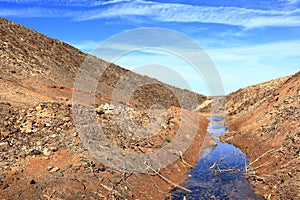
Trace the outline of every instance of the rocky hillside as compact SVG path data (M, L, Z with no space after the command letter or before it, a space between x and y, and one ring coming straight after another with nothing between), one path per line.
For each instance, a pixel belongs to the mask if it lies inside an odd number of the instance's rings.
M0 45L0 84L1 92L0 101L4 102L8 102L14 105L34 105L42 101L60 101L71 100L73 88L75 78L80 67L87 57L86 54L71 46L58 40L53 39L20 25L0 17L0 36L1 40ZM126 73L130 81L129 83L133 85L142 80L153 84L147 85L135 92L132 96L131 103L138 106L148 107L155 103L161 103L167 108L171 106L178 106L178 100L171 91L175 91L176 95L183 96L192 96L196 95L200 103L206 99L204 95L194 94L189 91L165 85L158 81L129 71L113 64L110 64L100 59L94 59L95 66L103 67L108 66L101 77L96 94L97 98L97 103L102 103L111 99L111 93L121 76Z
M283 85L290 77L289 75L288 77L284 77L266 82L240 89L230 94L226 97L226 115L232 118L239 118L252 111L256 109L266 101L272 97L274 93L274 91Z
M223 139L238 146L247 154L250 159L249 167L254 171L248 174L255 182L256 190L267 199L299 199L300 184L300 122L300 71L294 75L278 79L264 83L242 89L229 95L228 98L227 110L228 116L227 125L231 131Z
M152 171L143 174L126 172L111 169L96 160L86 148L76 130L72 117L72 105L63 103L40 103L34 107L26 109L17 109L5 104L0 104L1 111L0 116L0 196L4 199L101 199L152 199L163 199L174 185L167 182L158 176ZM97 107L95 111L106 136L117 146L121 148L126 152L140 152L145 153L158 150L169 142L166 138L172 139L180 125L178 108L170 108L162 130L154 136L147 139L129 136L122 133L120 129L116 124L124 119L112 117L114 113L123 113L124 109L117 107L107 109L105 105ZM167 167L160 170L160 175L175 183L181 182L189 167L186 163L195 163L200 153L199 143L203 143L206 126L206 121L202 120L199 126L199 133L191 147L183 156L185 161L178 160ZM149 116L144 112L131 109L132 117L139 123L148 123ZM195 126L185 127L186 131L197 129ZM161 192L153 192L159 190Z
M0 185L0 197L6 199L165 199L169 191L183 179L191 164L196 163L206 136L207 119L200 117L199 124L187 123L182 117L193 122L199 119L198 114L188 111L197 109L201 111L212 112L211 107L212 100L204 96L164 84L148 77L139 75L95 57L91 57L93 66L99 66L95 73L107 66L96 89L95 100L96 105L92 111L107 138L124 153L128 152L151 153L169 144L176 136L177 130L184 130L187 135L197 130L197 135L190 147L179 159L168 166L156 171L149 169L148 173L125 172L111 169L95 159L83 144L83 139L77 131L73 118L72 95L74 91L74 81L82 64L88 55L69 45L7 20L0 17ZM226 112L226 123L230 131L223 139L241 148L250 159L247 175L254 180L256 191L267 199L299 199L300 184L300 71L297 74L241 89L227 96L227 109L222 108L218 111L216 107L224 102L224 98L219 97L215 104L216 113ZM148 133L143 129L137 130L122 122L130 120L142 127L146 127L151 121L157 119L163 121L158 128L157 134L146 138L125 134L119 125L132 132ZM120 88L123 92L143 81L152 82L136 89L130 99L125 102L112 98L112 93L123 74L128 75L125 88ZM166 113L162 116L160 108L152 109L152 113L147 109L156 104L163 105ZM178 97L185 97L185 110L180 109ZM75 91L86 97L94 94ZM112 99L126 107L111 104ZM197 104L192 103L196 94Z
M195 139L186 153L180 156L178 151L178 160L158 171L151 170L147 173L124 172L112 169L95 159L83 144L84 142L77 130L73 118L72 95L74 91L74 81L81 65L88 55L69 45L41 34L16 23L0 18L0 166L0 199L129 199L164 199L170 190L182 181L191 164L196 162L206 136L207 120L189 111L195 108L195 104L188 103L196 97L198 105L207 99L205 96L167 85L146 76L142 76L92 56L94 66L98 66L100 71L103 67L108 66L101 77L95 94L96 105L93 112L105 135L111 143L120 148L122 152L151 153L169 144L174 138L180 127L188 136L197 130ZM118 81L125 73L128 77L127 83L129 88L142 80L152 82L137 89L132 95L129 102L118 102L126 108L111 104L113 91ZM128 121L132 121L141 127L146 127L152 121L157 119L162 121L154 136L140 137L123 133L119 125L123 124L125 128L133 132L138 131L129 127ZM147 109L158 103L163 105L166 113L162 116L159 109L150 114ZM186 110L181 110L177 99L182 96L186 97ZM199 124L187 123L181 118L183 114L187 120L199 121ZM82 93L83 97L93 95L89 93ZM121 88L126 92L127 88Z

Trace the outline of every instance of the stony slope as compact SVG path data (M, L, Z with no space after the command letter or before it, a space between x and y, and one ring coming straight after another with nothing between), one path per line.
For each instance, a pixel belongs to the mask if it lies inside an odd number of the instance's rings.
M0 151L0 196L4 199L144 199L163 199L174 185L167 182L153 172L143 174L135 173L126 173L108 168L96 160L83 145L82 139L77 133L72 117L72 97L74 81L81 64L85 60L87 55L73 47L60 41L49 38L35 31L0 17ZM178 115L182 112L191 120L195 120L199 118L198 114L180 110L177 96L196 97L201 104L207 97L167 85L156 80L130 72L120 67L97 58L93 57L94 66L109 66L104 73L98 85L96 94L97 120L112 143L122 148L124 152L149 152L154 151L168 144L173 138L181 125L187 134L197 129L197 136L190 148L183 156L185 162L179 159L168 167L161 169L159 173L175 184L183 180L185 174L190 168L186 162L193 164L197 161L206 133L207 120L200 117L200 123L195 125L185 124ZM148 125L150 118L147 111L153 104L160 103L165 107L167 114L164 120L160 132L156 135L147 139L126 136L117 126L117 122L124 121L124 117L114 118L103 108L104 103L112 101L111 94L120 77L126 73L129 77L128 82L130 86L141 80L153 82L139 89L132 95L130 102L121 102L129 107L134 122L140 125ZM123 109L115 107L108 112L123 113ZM196 107L186 107L191 110Z
M1 84L0 82L1 94L0 101L8 102L13 104L30 105L32 106L39 102L52 100L59 101L63 101L72 97L72 90L75 78L80 67L87 57L86 54L71 46L58 40L53 39L20 25L0 17L0 35L1 39L0 48L0 74ZM127 74L132 85L141 80L156 83L146 86L141 89L136 91L132 97L132 103L139 106L150 106L154 103L153 99L157 99L157 103L162 102L167 108L173 105L178 105L178 100L170 90L176 90L176 95L183 96L191 96L196 95L200 103L207 98L203 95L195 94L185 90L165 85L158 81L129 71L113 64L111 64L99 59L94 59L96 66L102 67L109 65L100 80L96 94L100 103L104 100L110 100L111 92L122 75Z
M162 199L172 186L152 173L140 175L134 174L126 174L108 168L94 159L84 147L75 129L71 114L72 108L71 104L74 80L80 66L85 59L87 55L65 43L47 37L30 29L4 19L0 17L0 132L0 196L7 199L108 199L122 199L126 197L130 199ZM231 131L223 139L228 141L240 147L250 157L251 168L256 172L247 174L255 181L256 191L270 199L299 199L299 149L300 143L299 110L300 98L299 86L300 72L294 75L241 89L227 96L227 125ZM102 111L98 112L99 121L107 131L107 135L112 141L125 150L142 152L151 151L166 144L167 137L172 139L181 121L176 117L178 102L176 96L184 96L195 95L189 91L167 86L147 77L138 75L115 65L111 64L102 77L97 89L96 103L100 105L111 100L111 93L117 82L123 74L128 72L130 76L130 85L141 79L154 81L155 84L147 85L135 92L128 104L134 108L134 118L137 123L143 124L149 121L148 115L143 112L155 103L162 103L168 111L169 117L167 117L162 132L148 141L126 137L116 128L115 123L108 115L103 115ZM199 145L203 142L206 129L206 121L201 117L198 135L192 146L184 157L188 163L195 163L200 152ZM160 173L175 183L179 182L189 168L185 163L179 160L167 168L162 169ZM211 100L201 95L197 95L200 110L209 111ZM108 64L104 61L95 58L95 62L99 64ZM187 131L198 127L184 126ZM170 88L176 91L176 95L171 92ZM191 119L197 117L189 113ZM113 133L119 133L117 138ZM206 103L201 105L206 99Z
M239 118L252 111L256 109L266 101L272 97L275 90L282 86L290 77L289 75L288 77L284 77L266 82L240 89L230 94L226 97L226 115L230 117L231 118Z
M102 199L164 199L168 192L173 186L152 172L140 174L119 171L111 169L97 161L83 145L82 141L75 129L74 123L72 119L72 105L63 103L41 103L34 107L20 110L7 105L1 104L0 121L0 195L2 199ZM168 144L166 137L172 138L181 122L177 120L178 108L171 108L168 112L168 118L159 134L148 139L140 138L132 138L121 133L116 124L121 118L115 119L110 112L120 112L120 107L113 110L103 110L101 106L97 111L99 121L107 137L126 152L149 152L154 151ZM203 143L207 122L202 119L199 127L191 126L184 126L187 132L198 128L199 132L189 150L183 155L185 162L178 160L167 167L160 170L160 174L175 183L182 181L186 172L191 168L184 163L195 163L200 153L199 144ZM132 111L136 121L146 123L147 116L144 111Z
M255 172L248 175L255 180L256 190L268 199L299 199L300 184L300 122L300 71L294 75L245 88L233 93L228 96L228 107L227 111L228 115L227 125L231 131L223 139L238 146L247 154L250 159L250 166Z

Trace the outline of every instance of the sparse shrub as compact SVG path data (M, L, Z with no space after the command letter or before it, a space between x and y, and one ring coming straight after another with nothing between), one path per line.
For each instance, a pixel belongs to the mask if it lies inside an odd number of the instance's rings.
M166 142L170 143L171 141L171 139L168 135L165 139Z

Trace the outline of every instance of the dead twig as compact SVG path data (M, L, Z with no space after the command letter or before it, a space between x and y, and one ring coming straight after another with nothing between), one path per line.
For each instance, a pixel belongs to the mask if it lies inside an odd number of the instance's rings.
M105 196L102 194L95 192L93 192L101 198L105 198L103 199L107 200L106 196Z
M235 154L235 151L232 152L222 157L215 162L214 162L212 166L209 167L209 170L213 171L213 172L215 175L227 172L231 172L240 171L240 170L236 168L220 169L219 165L223 162L224 159Z
M268 162L267 162L252 169L253 170L257 170L257 169L270 164L274 161L270 161Z
M183 157L183 155L181 151L179 151L180 158L182 162L186 165L191 168L195 167L185 161Z
M117 183L116 181L116 185L118 185L127 180L127 178L129 178L132 174L133 176L133 172L129 172L126 176L126 172L124 172L122 173L122 177Z
M249 167L259 160L260 159L267 155L267 154L271 153L275 151L277 151L281 149L281 147L277 149L272 149L264 153L260 156L258 157L253 161L249 163L247 167Z
M170 194L163 191L161 189L155 182L152 177L151 175L150 178L155 187L157 188L159 192L165 195L166 195L166 197L170 195Z
M239 171L241 170L233 168L225 169L220 169L217 164L216 166L215 163L213 163L215 164L208 169L212 170L215 175L218 174L229 172L234 172ZM215 167L219 168L217 169L215 169Z
M45 195L42 195L49 200L50 200L56 191L54 190L49 196Z
M247 162L247 161L248 160L244 159L245 173L248 173Z
M108 193L112 193L115 194L119 196L121 196L121 194L116 190L109 186L102 184L101 185L102 187L108 191L110 192Z
M192 192L192 191L184 187L180 186L180 185L173 182L168 179L161 174L157 171L147 164L145 162L146 167L151 170L157 175L165 181L170 184L174 187L181 189L190 193Z

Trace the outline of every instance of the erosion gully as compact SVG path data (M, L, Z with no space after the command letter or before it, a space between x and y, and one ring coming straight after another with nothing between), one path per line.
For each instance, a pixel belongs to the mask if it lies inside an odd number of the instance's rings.
M250 199L259 200L263 198L255 194L251 186L251 183L247 180L243 174L245 173L245 167L248 163L248 160L245 154L238 148L225 142L219 141L219 136L226 133L226 129L223 123L224 119L223 117L209 117L210 122L208 128L209 133L217 143L216 147L212 149L205 149L194 168L189 171L182 186L192 191L190 194L185 191L180 189L175 189L170 192L173 200L216 199L220 199L224 200L229 199L244 199L242 200Z

